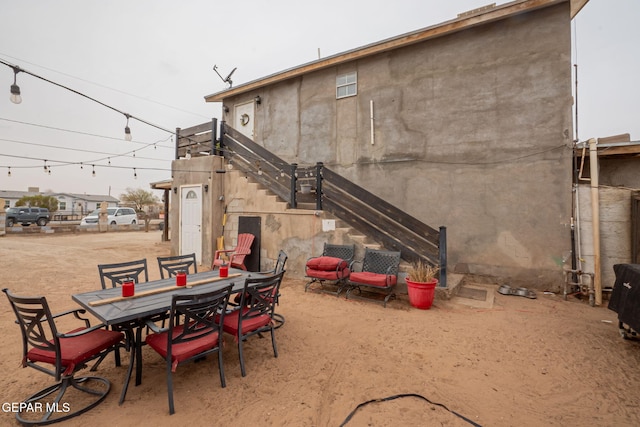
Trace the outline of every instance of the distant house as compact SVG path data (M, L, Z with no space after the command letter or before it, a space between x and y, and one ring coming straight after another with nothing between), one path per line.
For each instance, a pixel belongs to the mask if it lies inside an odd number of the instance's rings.
M58 210L55 214L63 215L78 216L82 216L100 207L102 202L106 202L109 207L114 207L120 204L118 199L108 195L95 195L68 193L46 192L41 192L36 188L30 188L29 191L20 191L0 190L0 198L5 199L5 208L14 207L17 201L26 196L42 195L55 197L58 201Z

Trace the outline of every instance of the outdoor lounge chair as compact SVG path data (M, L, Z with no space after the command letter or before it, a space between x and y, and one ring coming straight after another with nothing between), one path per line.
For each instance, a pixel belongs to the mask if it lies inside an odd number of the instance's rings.
M224 264L228 264L233 268L238 268L246 271L245 260L246 256L251 254L251 247L255 239L255 235L248 233L238 234L237 245L234 249L224 250L215 250L212 266L212 270ZM223 259L220 255L225 254L228 258L228 260Z
M350 270L349 266L353 259L355 251L355 245L338 245L325 243L322 256L310 258L307 262L305 268L305 274L310 280L305 286L305 292L310 289L328 293L338 296L343 290L345 285L345 280L350 276ZM325 282L338 287L336 291L327 290L324 286ZM319 283L321 288L310 288L313 283Z
M25 406L15 413L16 419L24 425L42 425L63 421L86 412L104 400L111 388L110 382L105 378L94 376L75 377L76 372L86 367L86 363L98 359L90 370L94 371L107 354L122 345L124 333L107 330L102 324L91 326L89 320L81 317L82 309L70 310L58 314L52 315L45 297L22 297L14 295L7 288L3 289L17 318L22 336L22 367L30 367L54 377L56 383L32 395L23 402ZM83 321L84 326L65 333L57 332L56 319L70 314ZM70 386L76 389L66 394ZM42 408L37 411L32 408Z
M356 261L352 262L352 270L355 264L362 264L360 271L352 271L350 275L347 283L348 289L346 293L347 300L351 297L369 299L364 297L363 293L363 288L367 291L373 291L373 293L381 293L386 295L383 301L383 307L391 298L395 298L394 288L397 282L397 277L400 261L401 252L393 251L376 250L366 247L363 261ZM353 295L354 290L358 292L358 295Z

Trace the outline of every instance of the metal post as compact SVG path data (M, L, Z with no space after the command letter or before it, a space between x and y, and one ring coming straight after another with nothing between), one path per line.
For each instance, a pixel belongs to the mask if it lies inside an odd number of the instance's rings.
M297 163L293 163L289 166L291 166L291 170L290 175L291 175L290 186L290 204L292 209L296 209L297 207L296 193L297 181L296 172L297 174Z
M317 162L316 165L316 210L322 210L322 174L323 162Z
M217 137L217 118L212 118L211 135L211 153L216 155L220 155L219 149L218 151L216 147Z
M447 253L446 240L447 242L446 233L446 226L440 226L439 231L439 249L440 267L439 271L440 275L439 282L439 287L447 287Z
M164 211L162 241L169 241L169 207L170 189L164 189L164 195L163 199L164 203Z
M223 149L225 144L224 141L225 129L226 123L223 119L220 123L220 147L223 151L223 157L224 155L224 149Z
M175 160L178 160L179 158L179 144L180 132L181 128L176 128L175 138L176 136L175 145Z

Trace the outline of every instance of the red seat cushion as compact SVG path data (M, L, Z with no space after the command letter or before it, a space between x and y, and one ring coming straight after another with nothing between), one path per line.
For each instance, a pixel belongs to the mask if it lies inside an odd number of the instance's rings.
M246 320L243 320L242 327L242 335L260 328L269 324L272 320L270 316L266 314ZM225 314L223 324L223 330L228 333L234 335L237 339L238 333L238 317L240 314L240 309ZM242 308L244 313L249 310L246 306Z
M363 284L371 286L384 287L388 287L392 286L396 284L397 278L395 275L388 275L369 272L352 272L350 276L350 281L359 284Z
M345 278L349 277L351 271L347 268L337 271L335 270L331 271L317 270L308 268L306 271L306 276L322 280L334 280L336 281Z
M342 270L348 267L348 263L343 259L335 257L325 256L320 257L312 258L307 261L306 267L313 270L328 271L333 271Z
M192 340L179 343L172 344L172 372L174 372L180 362L186 360L203 352L211 349L219 345L218 333L214 332ZM167 347L169 336L169 331L148 335L146 338L146 343L160 354L165 360L167 355ZM179 325L173 329L173 335L174 337L182 333L183 325ZM210 331L212 328L206 328L206 331Z
M102 329L98 329L86 334L67 338L60 338L61 360L62 366L65 367L64 375L71 375L75 370L76 365L81 364L96 354L120 342L124 337L123 333L119 332ZM33 348L27 353L27 357L30 361L47 363L55 365L56 361L56 356L55 351L49 351L37 348ZM79 332L86 328L80 328L67 332L67 334Z

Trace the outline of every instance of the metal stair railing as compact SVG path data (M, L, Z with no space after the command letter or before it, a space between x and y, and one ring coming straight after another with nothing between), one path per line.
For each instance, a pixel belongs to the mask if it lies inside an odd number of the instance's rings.
M217 151L223 155L228 162L248 175L288 203L291 208L297 208L301 181L300 176L305 176L304 182L312 182L315 186L315 205L317 210L326 210L361 232L370 236L390 250L400 251L403 259L409 262L422 261L439 267L439 287L446 287L447 259L446 240L446 227L441 227L437 230L427 225L363 188L359 186L319 163L314 166L300 167L296 164L288 163L229 126L223 121L220 125L220 139Z

